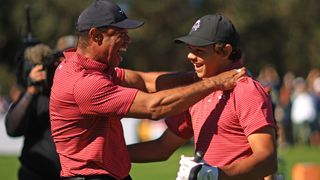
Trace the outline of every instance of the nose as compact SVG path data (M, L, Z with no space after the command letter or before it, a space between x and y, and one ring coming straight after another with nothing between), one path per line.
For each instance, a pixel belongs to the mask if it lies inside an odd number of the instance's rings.
M193 63L197 62L196 61L196 57L193 53L189 52L187 56L188 59Z

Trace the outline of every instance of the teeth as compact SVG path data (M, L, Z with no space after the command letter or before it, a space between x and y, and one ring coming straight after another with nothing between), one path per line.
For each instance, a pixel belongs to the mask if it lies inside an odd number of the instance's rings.
M122 52L126 52L127 50L127 48L120 48L119 51Z

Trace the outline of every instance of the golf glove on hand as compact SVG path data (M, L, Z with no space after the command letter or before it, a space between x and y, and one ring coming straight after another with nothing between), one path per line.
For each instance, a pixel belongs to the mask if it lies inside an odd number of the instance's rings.
M194 161L194 157L186 157L182 155L181 157L180 164L179 172L178 172L176 180L218 180L218 168L211 166L202 161L198 163Z

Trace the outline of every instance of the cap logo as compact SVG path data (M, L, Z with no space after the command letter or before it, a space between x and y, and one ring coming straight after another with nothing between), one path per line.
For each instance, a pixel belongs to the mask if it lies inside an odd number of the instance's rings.
M193 26L191 31L197 31L198 28L199 30L201 21L199 19L198 22L197 20Z

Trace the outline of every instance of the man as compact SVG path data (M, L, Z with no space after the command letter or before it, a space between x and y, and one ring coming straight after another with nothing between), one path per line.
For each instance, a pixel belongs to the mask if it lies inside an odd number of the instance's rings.
M162 117L179 113L185 110L191 105L203 98L213 90L224 90L233 88L240 77L245 74L245 69L235 69L217 76L193 84L172 89L167 88L193 82L195 74L187 73L183 76L160 73L145 73L118 68L121 61L120 52L125 51L130 41L128 34L128 29L134 29L140 27L144 22L129 19L117 4L109 0L96 0L81 13L77 22L77 30L79 34L77 49L68 50L64 53L66 60L59 65L55 73L50 99L50 113L52 134L60 159L62 169L61 177L67 179L88 179L92 178L101 179L130 179L129 172L131 166L130 159L125 143L120 118L127 117L158 119ZM158 89L169 89L157 92Z
M128 146L132 162L148 162L165 160L178 148L194 137L194 144L195 150L204 153L202 162L201 157L196 160L191 157L181 157L180 166L177 179L189 179L193 176L199 179L207 179L211 180L218 179L260 179L276 171L277 167L277 160L275 144L275 127L271 103L269 95L265 93L263 87L258 82L247 76L239 80L235 88L231 90L225 90L213 91L208 95L200 100L185 112L166 119L168 128L159 139L153 141L145 142ZM193 64L198 77L203 80L208 79L220 73L233 68L239 68L243 66L239 60L242 56L238 46L239 37L231 21L225 17L219 14L210 14L203 17L196 21L188 35L183 37L178 38L174 41L180 43L184 43L188 46L189 52L187 57Z
M8 111L5 117L5 122L7 134L12 137L24 136L23 148L19 159L21 165L19 169L18 176L18 180L56 180L60 179L59 173L61 169L58 155L50 131L49 108L49 95L53 76L49 76L56 68L55 63L59 60L54 58L51 48L47 45L42 43L28 47L24 50L23 67L24 72L20 73L23 77L16 77L24 80L20 85L22 89L18 99L13 102Z

